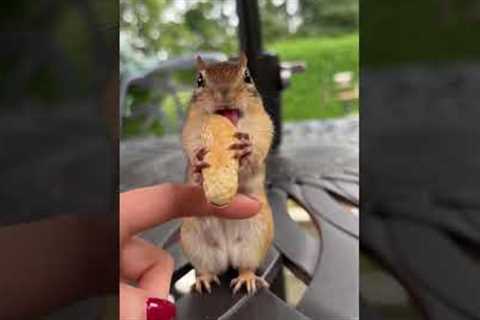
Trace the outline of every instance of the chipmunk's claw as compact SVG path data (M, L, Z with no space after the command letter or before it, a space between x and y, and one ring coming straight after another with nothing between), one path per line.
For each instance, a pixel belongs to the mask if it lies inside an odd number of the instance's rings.
M205 155L208 153L208 149L205 147L201 147L194 151L195 155L195 158L200 161L204 159Z
M230 149L236 151L234 154L234 158L239 160L240 166L243 166L248 163L248 160L251 155L253 151L253 147L250 138L249 134L240 132L236 132L233 136L239 140L239 141L235 143L230 146Z
M205 156L208 152L207 148L205 147L201 147L194 152L195 155L192 160L193 174L193 178L194 182L200 185L204 182L203 181L202 170L211 166L204 160Z
M207 273L208 274L203 274L196 277L196 281L194 285L193 286L195 290L199 293L203 293L203 286L209 294L210 292L211 294L211 283L213 282L217 284L218 285L220 285L220 281L218 277L214 275Z
M245 285L248 294L254 294L257 290L257 282L259 285L259 287L263 287L268 288L269 284L262 278L257 276L251 271L244 271L246 272L241 272L239 276L231 281L230 287L233 287L233 293L236 294L240 290L243 285Z

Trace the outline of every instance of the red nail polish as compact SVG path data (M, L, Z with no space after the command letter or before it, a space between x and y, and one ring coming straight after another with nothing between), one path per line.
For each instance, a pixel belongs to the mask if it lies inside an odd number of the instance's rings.
M146 303L147 304L146 309L147 316L147 320L173 320L176 315L176 308L174 304L169 301L165 299L153 298L149 298Z

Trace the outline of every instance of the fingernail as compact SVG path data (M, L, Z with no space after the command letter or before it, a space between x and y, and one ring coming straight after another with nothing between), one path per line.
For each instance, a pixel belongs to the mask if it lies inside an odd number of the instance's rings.
M261 202L260 201L260 199L255 196L256 195L250 194L244 194L245 196L255 201Z
M146 305L147 320L173 320L176 315L176 308L174 304L168 300L152 297L147 300Z

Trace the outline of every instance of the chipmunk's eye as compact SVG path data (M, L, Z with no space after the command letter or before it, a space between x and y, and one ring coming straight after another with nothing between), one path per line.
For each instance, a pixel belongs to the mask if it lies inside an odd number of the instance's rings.
M252 83L253 81L251 76L248 70L249 69L245 69L244 76L244 81L247 83Z
M197 87L204 87L205 85L205 81L203 76L200 72L197 76L196 83L197 83Z

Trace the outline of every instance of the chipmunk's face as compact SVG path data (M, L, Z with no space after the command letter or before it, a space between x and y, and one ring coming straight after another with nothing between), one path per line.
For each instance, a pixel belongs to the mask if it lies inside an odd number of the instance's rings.
M243 118L250 108L254 108L262 105L262 101L247 68L247 61L245 55L242 55L239 62L224 62L206 65L199 56L197 60L198 66L198 72L195 84L196 88L193 95L192 100L199 108L203 108L206 112L219 114L226 117L235 125Z

